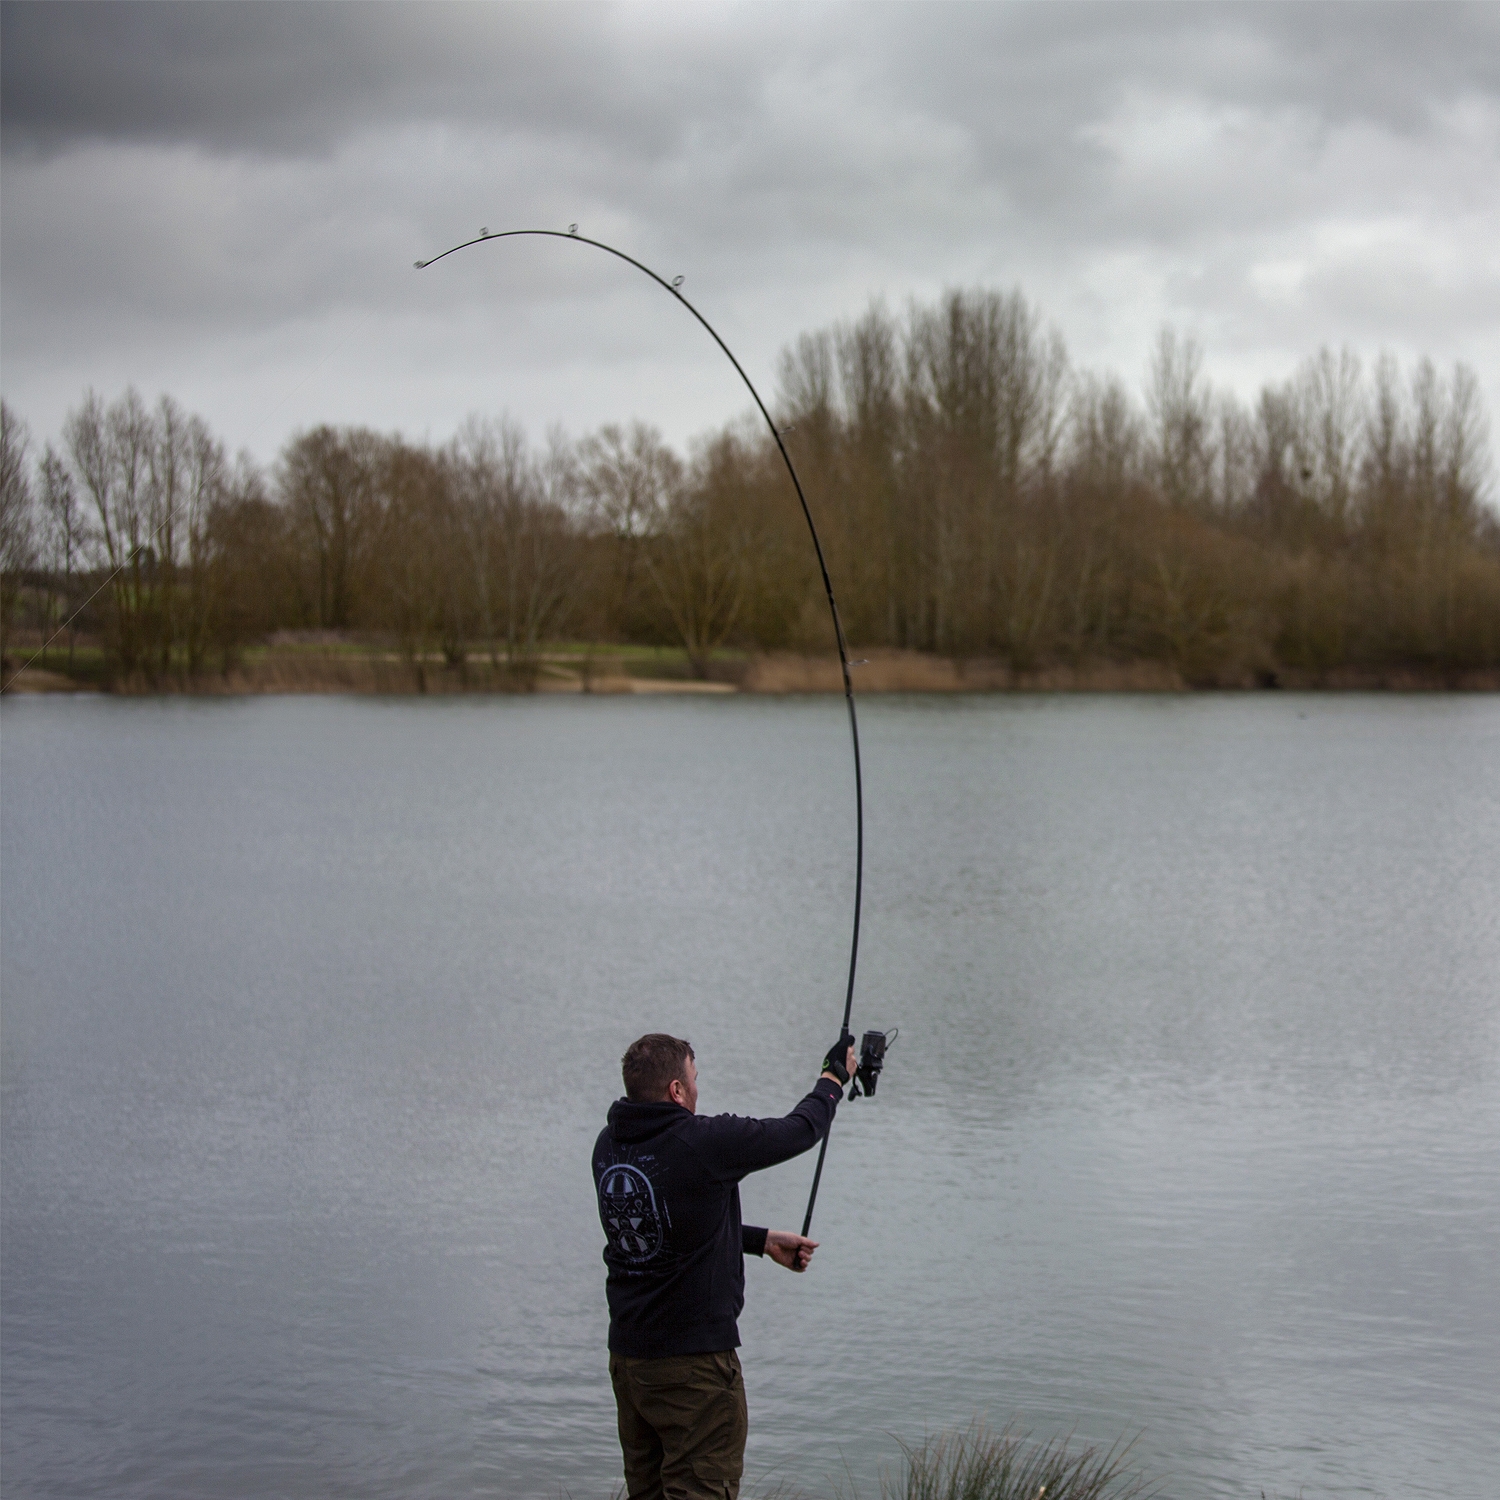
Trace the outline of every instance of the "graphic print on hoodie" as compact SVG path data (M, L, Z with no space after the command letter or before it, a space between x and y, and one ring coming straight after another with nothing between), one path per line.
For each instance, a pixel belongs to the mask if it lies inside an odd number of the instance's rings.
M650 1260L662 1249L665 1228L657 1205L652 1181L639 1167L621 1162L607 1167L598 1183L601 1215L610 1248L618 1260L635 1266Z
M593 1169L600 1217L606 1240L607 1295L611 1316L608 1348L615 1353L640 1358L723 1351L739 1346L737 1318L743 1306L743 1254L763 1254L767 1230L742 1226L738 1184L745 1175L793 1158L817 1144L828 1131L841 1094L838 1084L822 1078L785 1117L760 1119L729 1115L699 1116L670 1101L639 1103L622 1098L613 1104L594 1148Z

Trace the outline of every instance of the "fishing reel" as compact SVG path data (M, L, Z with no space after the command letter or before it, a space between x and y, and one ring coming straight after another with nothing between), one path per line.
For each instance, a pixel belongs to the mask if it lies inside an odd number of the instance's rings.
M871 1030L865 1032L862 1039L860 1056L855 1076L851 1082L848 1097L851 1101L862 1093L866 1096L873 1096L884 1064L886 1051L898 1039L899 1027L886 1032Z

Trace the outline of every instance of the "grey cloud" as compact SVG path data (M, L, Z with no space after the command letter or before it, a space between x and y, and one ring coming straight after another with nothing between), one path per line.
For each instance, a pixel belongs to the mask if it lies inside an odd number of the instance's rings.
M3 334L8 398L65 389L148 366L188 402L222 350L254 371L255 349L317 346L320 329L372 329L341 381L338 409L380 420L399 389L406 423L443 429L460 389L531 418L649 415L679 435L713 418L696 355L604 260L510 247L414 276L411 262L489 225L580 223L670 273L680 270L741 353L767 371L784 341L885 295L894 306L963 281L1021 286L1063 325L1078 357L1136 375L1155 322L1190 322L1227 369L1280 373L1323 340L1420 347L1477 361L1492 393L1500 381L1500 319L1489 296L1500 235L1500 6L873 5L721 6L121 4L3 6ZM52 395L27 414L45 428Z
M986 149L1024 147L1044 156L1065 147L1071 122L1104 114L1123 88L1142 81L1260 107L1275 102L1307 107L1332 122L1361 115L1416 129L1438 103L1468 89L1492 94L1500 83L1500 12L1485 4L1263 6L1059 5L654 8L646 13L610 5L454 4L379 5L342 0L121 3L117 0L5 0L0 105L6 147L55 147L80 138L192 142L221 150L322 151L361 128L444 119L580 133L625 131L634 147L651 155L681 144L693 121L755 107L760 85L788 59L802 56L813 88L820 72L851 70L869 84L961 122Z
M1465 91L1493 93L1500 82L1500 12L1488 4L1363 4L1245 5L1115 4L961 7L937 26L919 23L923 11L887 10L894 62L908 82L968 117L982 121L997 100L1021 93L1048 129L1062 118L1105 111L1122 90L1145 84L1174 94L1199 93L1233 105L1303 107L1332 122L1371 117L1402 129L1420 129L1442 103Z
M322 152L361 129L438 120L508 122L561 133L627 131L636 147L652 154L667 149L681 131L684 106L730 103L735 91L732 79L705 77L700 58L682 56L669 35L653 49L651 77L620 64L633 45L619 13L608 6L431 3L390 5L313 0L281 5L258 0L167 0L154 4L8 0L3 7L3 123L6 148L55 150L79 139L196 143L213 149L295 155Z
M600 191L638 203L671 194L673 182L713 155L729 168L707 194L701 217L758 218L762 235L790 218L837 231L848 212L866 221L904 173L932 169L901 146L903 137L945 139L950 214L1039 218L1092 235L1122 229L1111 192L1116 164L1105 127L1134 92L1253 110L1252 128L1276 106L1300 111L1317 130L1365 117L1405 129L1467 89L1495 95L1500 64L1500 10L1482 6L1197 7L1133 5L771 7L632 10L609 6L297 4L27 4L5 5L4 143L9 152L88 139L192 144L223 152L328 153L358 132L440 122L499 133L503 145L572 140L598 157ZM817 103L830 97L864 128L851 150L834 151ZM1135 195L1133 213L1174 237L1183 225ZM1237 193L1221 181L1220 198L1254 212L1265 195ZM807 152L808 126L821 128L820 150Z

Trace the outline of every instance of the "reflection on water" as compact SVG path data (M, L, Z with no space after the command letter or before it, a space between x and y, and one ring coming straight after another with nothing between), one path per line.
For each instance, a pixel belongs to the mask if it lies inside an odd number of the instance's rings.
M840 1008L852 874L852 793L837 701L599 701L9 702L3 716L3 1479L15 1495L607 1495L618 1480L588 1153L631 1037L660 1027L695 1041L706 1108L779 1112L804 1089ZM1485 1495L1500 1465L1493 1396L1500 1387L1500 703L1475 699L889 699L866 703L869 905L855 1025L902 1026L877 1100L843 1108L818 1206L819 1262L805 1279L751 1263L744 1354L752 1413L749 1479L831 1493L843 1456L867 1496L901 1438L983 1415L1107 1443L1126 1433L1168 1495ZM747 1218L795 1227L811 1173L805 1160L747 1183Z

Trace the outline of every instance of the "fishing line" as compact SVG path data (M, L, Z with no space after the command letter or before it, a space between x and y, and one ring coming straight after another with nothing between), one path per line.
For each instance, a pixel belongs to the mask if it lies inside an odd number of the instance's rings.
M856 875L852 934L842 1032L848 1034L854 990L860 931L863 866L863 810L860 744L847 645L823 549L808 502L782 435L750 378L718 332L681 291L682 275L668 280L624 251L579 233L576 224L567 230L523 229L491 233L483 228L478 237L454 246L428 260L414 262L419 271L476 244L517 237L547 237L573 241L602 250L636 268L678 300L706 330L739 374L767 425L794 486L813 543L835 633L853 747L856 806ZM801 1234L808 1234L830 1136L825 1134L820 1148Z

